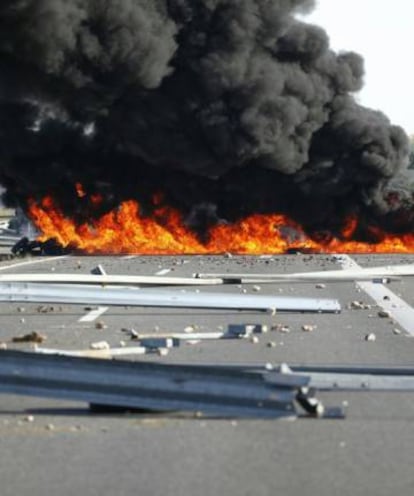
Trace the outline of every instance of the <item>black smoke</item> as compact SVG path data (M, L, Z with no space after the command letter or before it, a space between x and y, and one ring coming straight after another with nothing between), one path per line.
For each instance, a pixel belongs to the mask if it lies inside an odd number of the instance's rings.
M334 53L325 30L298 20L298 14L309 12L315 5L311 0L2 0L0 8L0 181L7 189L6 202L25 205L28 198L39 199L50 193L66 213L80 220L92 215L88 198L78 198L75 185L80 182L89 194L100 193L105 199L94 216L116 206L124 199L136 198L143 203L150 214L153 192L163 192L165 202L182 209L190 226L201 231L218 220L232 221L254 212L285 212L300 221L311 234L320 231L336 233L349 213L358 215L361 225L380 224L393 232L413 229L412 192L393 194L392 185L407 165L408 141L403 129L392 125L384 114L364 108L355 101L353 94L362 88L364 72L362 57L354 53Z

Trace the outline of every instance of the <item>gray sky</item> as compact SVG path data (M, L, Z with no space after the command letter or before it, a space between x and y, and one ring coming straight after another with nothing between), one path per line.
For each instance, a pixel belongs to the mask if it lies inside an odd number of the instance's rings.
M365 87L357 98L362 104L385 112L393 123L401 125L410 135L414 133L414 0L318 0L318 8L306 19L324 27L330 36L332 46L336 51L345 50L356 51L364 56L366 73L365 80Z

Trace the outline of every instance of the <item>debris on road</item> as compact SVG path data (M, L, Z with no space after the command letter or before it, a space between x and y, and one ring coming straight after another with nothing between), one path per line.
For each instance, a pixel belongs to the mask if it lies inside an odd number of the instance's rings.
M11 341L14 343L37 343L39 344L44 342L47 338L47 336L43 334L41 334L35 331L33 331L33 332L19 336L17 336L13 337Z
M365 340L368 342L375 342L376 340L376 335L373 333L369 333L369 334L365 336Z
M224 293L197 293L163 289L127 287L120 287L101 285L75 284L56 284L21 282L0 282L0 301L15 302L82 304L97 305L184 308L199 308L237 310L264 311L274 310L286 312L339 313L341 309L339 302L334 299L327 299L273 296L269 295L243 295ZM100 278L105 276L90 276Z
M97 342L94 342L90 344L90 349L95 350L109 350L110 348L110 346L108 342L106 341L101 341Z
M272 326L271 330L274 331L284 333L286 334L291 332L291 330L289 326L288 325L280 324L275 324L277 325Z
M387 310L381 310L378 312L378 316L381 318L391 318L392 316L391 312Z
M94 359L12 351L0 351L0 392L88 402L92 408L117 407L128 409L145 409L160 412L180 411L185 412L199 412L199 415L217 416L221 418L296 418L300 416L320 416L311 407L316 401L313 394L307 387L310 381L309 377L278 372L264 368L260 370L248 370L243 367L228 369L222 366L173 365L144 362L98 360ZM330 411L343 418L343 413L337 409Z
M312 332L317 329L317 326L315 325L306 324L302 325L302 331L307 332Z

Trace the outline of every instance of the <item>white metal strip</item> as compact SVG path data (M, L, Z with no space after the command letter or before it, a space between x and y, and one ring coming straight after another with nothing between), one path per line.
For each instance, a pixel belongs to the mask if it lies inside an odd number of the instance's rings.
M96 309L92 310L78 320L80 322L92 322L102 315L104 313L110 308L108 307L99 307Z
M46 303L85 304L109 306L113 305L142 306L182 308L201 308L266 311L272 310L285 311L339 313L341 308L339 302L333 299L326 299L256 295L220 293L196 293L173 290L146 289L130 287L126 287L75 285L27 283L0 283L0 301L20 301Z
M18 274L0 274L0 283L29 282L37 283L62 284L85 284L108 285L124 285L175 286L204 286L219 285L224 282L220 279L205 279L205 280L187 277L171 277L131 275L107 275L60 273L20 273Z
M389 312L394 320L409 334L414 336L414 309L406 302L389 289L382 284L378 283L364 281L356 283L359 288L364 291L384 310ZM336 258L344 270L357 270L362 269L349 255L341 255Z

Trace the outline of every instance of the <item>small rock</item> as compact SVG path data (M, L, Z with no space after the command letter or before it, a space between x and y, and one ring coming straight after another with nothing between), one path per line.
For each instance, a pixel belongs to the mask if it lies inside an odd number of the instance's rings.
M17 310L19 313L23 313L25 312L25 308L23 307L18 307Z
M261 286L257 285L254 285L253 287L253 291L258 292L262 291L261 290Z
M45 428L47 428L45 429L51 431L55 430L55 428L54 424L50 423L51 424L47 424Z
M122 347L126 347L126 342L122 340L119 342L119 346Z
M192 325L189 325L185 327L184 330L185 333L192 333L196 331L196 326Z
M283 333L290 333L290 327L286 325L281 324L277 324L270 329L273 331L275 331Z
M396 328L393 329L393 334L396 335L401 335L402 333L402 331L400 329Z
M271 342L268 342L266 346L269 348L275 348L277 345L277 343L273 341L269 341Z
M28 415L22 419L26 422L30 423L34 422L34 416L32 415Z
M391 312L390 312L386 310L380 310L378 313L378 317L383 318L390 318L391 316Z
M375 342L376 340L376 335L373 333L371 333L365 336L365 340L368 342Z
M349 306L352 309L362 309L364 308L364 304L362 302L358 301L352 301Z
M97 342L94 342L90 344L90 349L97 350L109 350L110 348L110 346L108 342L106 341L101 341Z
M305 324L303 325L302 326L302 331L307 332L312 332L318 327L315 325Z
M251 336L250 341L252 344L256 344L259 343L259 339L256 335L252 335L254 336Z
M320 283L319 283L315 285L315 288L318 289L324 289L326 288L326 284Z
M8 346L7 347L7 343L3 342L0 342L0 350L7 350Z
M95 328L98 329L102 330L107 328L107 325L103 322L105 321L99 320L98 320L95 325Z

